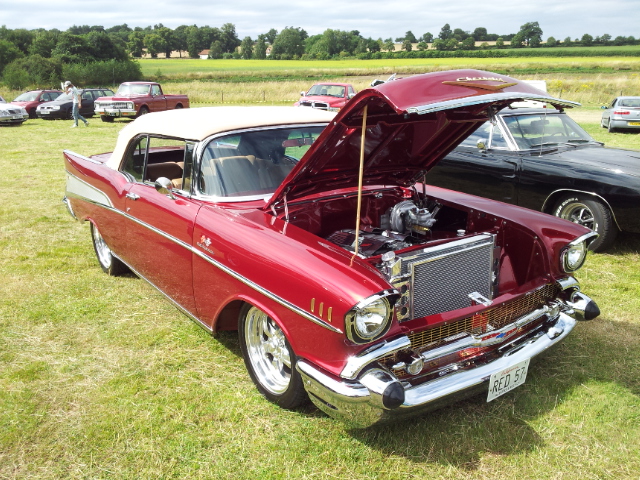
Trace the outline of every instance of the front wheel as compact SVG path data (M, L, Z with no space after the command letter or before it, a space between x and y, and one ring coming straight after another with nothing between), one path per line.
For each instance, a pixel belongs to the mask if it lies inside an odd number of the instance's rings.
M307 398L300 375L295 368L295 355L282 329L264 312L256 307L246 304L241 310L238 323L239 341L247 370L258 389L267 399L283 408L292 409L304 403Z
M553 214L558 217L565 219L584 226L598 233L599 237L590 244L589 249L595 252L604 251L612 245L617 235L618 230L614 223L613 216L606 204L594 198L584 195L568 195L560 199L553 210Z
M100 265L104 272L111 276L118 276L129 271L128 267L118 259L114 257L110 249L103 238L98 229L92 222L91 225L91 232L94 249Z
M111 123L114 121L114 117L106 115L101 115L100 117L102 121L102 122Z
M140 117L149 113L149 111L148 107L144 106L140 108L137 116Z

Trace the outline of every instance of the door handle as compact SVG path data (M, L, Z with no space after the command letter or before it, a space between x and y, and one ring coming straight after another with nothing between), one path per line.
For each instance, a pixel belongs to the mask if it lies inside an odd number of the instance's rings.
M140 196L134 193L127 193L126 196L126 198L130 199L134 201L135 201L140 198Z

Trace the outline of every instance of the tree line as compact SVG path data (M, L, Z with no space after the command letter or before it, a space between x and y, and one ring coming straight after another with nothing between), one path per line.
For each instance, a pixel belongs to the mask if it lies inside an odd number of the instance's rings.
M427 32L418 37L408 30L403 37L381 39L364 38L358 30L348 31L326 29L323 33L309 36L301 27L286 27L279 32L273 28L253 39L247 36L240 40L233 23L226 23L219 27L184 25L171 29L162 24L131 28L126 24L105 28L101 26L73 26L65 31L38 29L33 30L0 28L0 73L5 84L13 88L23 88L28 85L51 85L61 78L72 78L72 74L80 77L73 80L79 83L100 84L108 77L113 83L141 78L141 70L135 59L147 54L155 58L161 53L168 57L175 51L181 57L199 58L201 51L208 50L208 58L269 59L283 60L294 59L326 59L348 57L363 58L383 58L415 52L411 56L433 56L482 50L568 46L611 46L634 45L639 42L633 37L584 34L581 38L558 40L553 37L543 38L543 32L538 22L526 22L516 33L503 35L490 33L483 26L468 32L445 24L437 35Z

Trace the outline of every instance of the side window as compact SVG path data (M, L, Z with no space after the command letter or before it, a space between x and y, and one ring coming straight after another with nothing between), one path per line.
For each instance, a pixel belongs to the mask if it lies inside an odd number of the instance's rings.
M486 122L479 127L479 128L460 144L460 146L470 147L477 148L477 144L479 140L483 141L488 145L489 140L491 132L491 126L492 126L490 122Z
M81 97L83 101L84 100L93 100L92 92L90 91L87 91L83 92Z
M503 134L502 130L499 125L495 125L492 131L492 135L491 139L490 148L499 149L508 149L508 146Z
M133 177L136 182L142 182L144 169L144 162L147 150L148 142L148 136L143 136L137 138L127 151L125 163L122 170Z
M160 89L161 88L157 85L152 85L151 90L151 92L152 96L156 96L161 94Z

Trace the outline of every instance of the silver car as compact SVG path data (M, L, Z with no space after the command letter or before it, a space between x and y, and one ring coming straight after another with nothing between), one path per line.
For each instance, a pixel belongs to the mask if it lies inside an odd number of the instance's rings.
M623 96L615 98L609 106L603 106L603 111L601 121L601 128L608 128L609 133L619 129L640 129L640 97Z

